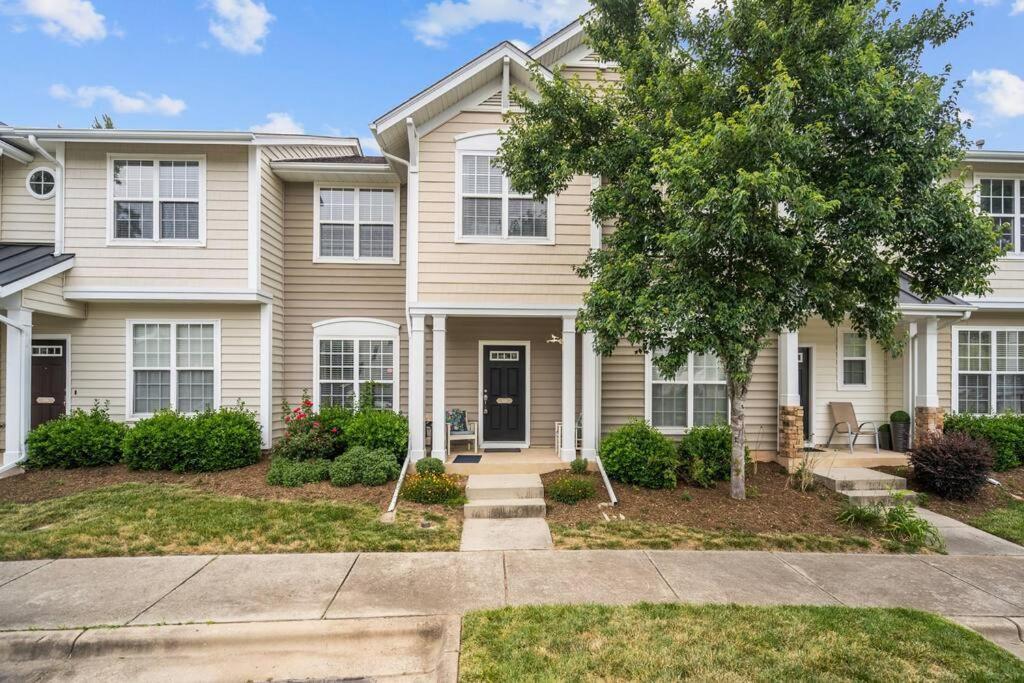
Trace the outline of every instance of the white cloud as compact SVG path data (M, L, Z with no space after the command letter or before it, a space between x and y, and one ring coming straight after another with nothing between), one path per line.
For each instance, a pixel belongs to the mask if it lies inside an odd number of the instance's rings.
M1015 15L1019 14L1024 13L1024 0L1016 0L1013 5L1011 11L1011 15Z
M963 124L972 123L975 121L975 115L970 111L966 109L958 109L958 117L959 121Z
M96 12L95 8L90 0L21 0L21 2L7 9L9 14L29 16L40 20L39 28L48 35L78 45L86 41L104 39L108 33L104 16Z
M76 106L85 108L92 107L98 101L106 101L110 109L116 113L153 113L166 116L176 116L186 109L186 104L183 100L172 98L165 94L154 96L140 91L130 95L125 94L113 86L81 86L72 90L62 84L50 85L49 92L54 99L71 102Z
M971 84L980 89L978 99L990 106L995 115L1003 117L1011 117L1024 116L1024 79L1008 71L1001 69L991 69L984 71L973 71L970 78Z
M532 44L525 41L516 39L508 41L520 49L525 52L529 50L532 46Z
M359 136L359 139L362 151L364 155L379 155L381 151L379 146L375 138L371 136Z
M431 47L443 47L449 38L470 31L483 24L503 22L515 23L525 27L535 29L541 34L548 33L573 21L589 9L589 2L585 0L441 0L428 4L422 14L409 23L417 40Z
M282 112L272 112L267 114L267 120L263 123L254 125L249 129L253 132L264 133L293 134L300 134L304 133L304 128L301 124L294 120L290 114Z
M209 31L224 47L241 54L257 54L263 52L263 41L269 32L269 24L275 17L267 9L265 5L251 0L213 0L212 7L216 17L210 20Z

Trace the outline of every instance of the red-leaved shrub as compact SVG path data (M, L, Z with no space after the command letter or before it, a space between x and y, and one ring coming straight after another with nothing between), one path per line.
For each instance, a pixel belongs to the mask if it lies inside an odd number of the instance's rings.
M950 432L929 437L911 452L910 459L914 481L926 489L946 499L967 500L976 497L986 481L992 468L993 458L991 448L987 442L973 438L962 432Z

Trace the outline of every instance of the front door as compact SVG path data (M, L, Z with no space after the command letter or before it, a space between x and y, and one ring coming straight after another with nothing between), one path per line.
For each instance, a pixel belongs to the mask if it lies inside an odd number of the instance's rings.
M484 345L483 350L483 417L483 441L488 442L511 442L516 443L525 441L526 379L526 347L521 345Z
M803 411L803 433L805 442L812 442L812 436L810 428L811 420L811 402L810 391L812 352L812 347L798 347L798 382L800 401Z
M65 413L66 409L67 365L67 345L65 340L55 339L32 339L31 391L31 423L32 429L44 422L54 419Z

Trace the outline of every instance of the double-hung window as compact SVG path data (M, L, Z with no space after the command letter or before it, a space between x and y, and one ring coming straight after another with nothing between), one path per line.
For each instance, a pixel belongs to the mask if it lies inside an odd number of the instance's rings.
M174 409L183 413L192 413L218 407L219 399L217 370L218 328L216 321L178 322L163 321L141 322L130 321L128 325L129 414L135 417L149 415L164 409Z
M1024 237L1022 237L1022 222L1024 222L1024 201L1021 200L1024 183L1021 178L1005 177L981 177L976 180L981 211L990 217L999 235L1000 244L1010 253L1024 253Z
M717 358L712 354L691 353L686 364L672 376L664 376L653 362L649 360L649 380L647 391L648 418L653 426L668 433L680 433L692 426L700 426L727 422L729 418L729 408L725 372Z
M110 155L108 159L109 176L108 180L109 192L108 210L110 215L109 242L124 243L201 244L205 237L205 163L203 158L175 158L156 157L145 158Z
M456 238L460 241L512 241L548 244L553 243L552 202L550 198L536 199L531 196L515 192L497 164L498 137L493 134L480 134L457 140L457 177Z
M869 346L867 338L857 333L851 332L841 332L839 336L839 382L841 388L854 388L865 389L869 388L870 380Z
M986 414L1006 412L1024 413L1024 329L962 329L955 330L956 340L956 410L963 413Z
M318 343L318 390L319 405L339 405L350 409L359 405L361 396L372 387L373 405L381 409L394 409L395 351L395 339L319 338Z
M340 262L397 263L399 259L399 230L397 216L398 205L397 190L389 188L328 187L316 185L314 262Z

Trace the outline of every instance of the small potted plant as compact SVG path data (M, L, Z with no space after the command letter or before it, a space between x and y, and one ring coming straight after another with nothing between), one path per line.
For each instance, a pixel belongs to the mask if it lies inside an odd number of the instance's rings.
M879 436L879 445L882 450L892 450L892 435L890 426L888 423L884 423L878 428Z
M909 448L910 422L910 415L906 412L901 410L893 412L890 416L890 426L893 451L906 452Z

